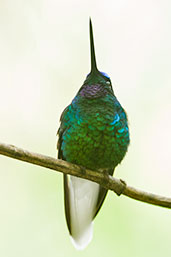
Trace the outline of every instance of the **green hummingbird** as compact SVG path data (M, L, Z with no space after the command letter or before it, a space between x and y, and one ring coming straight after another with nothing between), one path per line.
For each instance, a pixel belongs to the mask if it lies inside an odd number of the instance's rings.
M98 70L96 63L92 23L90 18L90 39L91 61L91 70L77 94L70 104L64 110L60 119L60 126L58 130L58 158L84 167L93 170L100 172L106 172L111 175L113 175L115 167L121 162L125 155L130 141L127 116L123 108L115 96L110 78L107 74ZM81 249L85 248L92 239L93 227L92 222L100 209L107 193L107 190L96 183L83 179L68 175L64 175L64 194L65 212L68 229L75 247Z

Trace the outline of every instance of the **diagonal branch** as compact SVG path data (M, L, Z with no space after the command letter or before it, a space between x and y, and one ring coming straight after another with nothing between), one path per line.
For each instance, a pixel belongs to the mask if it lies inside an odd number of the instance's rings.
M137 200L155 205L161 206L162 207L171 208L171 198L169 198L145 192L141 190L128 186L124 181L103 173L86 169L65 161L57 159L47 156L27 151L12 145L0 143L0 154L13 158L30 163L37 165L67 174L90 180L100 184L105 188L114 191L118 195L122 194L129 197Z

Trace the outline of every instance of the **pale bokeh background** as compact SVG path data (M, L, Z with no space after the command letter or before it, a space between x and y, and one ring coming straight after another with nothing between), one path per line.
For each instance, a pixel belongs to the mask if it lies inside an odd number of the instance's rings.
M171 197L171 164L170 160L171 150L171 41L171 2L166 0L146 0L142 1L130 0L81 1L37 0L0 0L0 141L16 145L29 150L55 157L57 155L56 148L56 131L59 125L59 118L62 111L73 98L82 84L90 68L88 22L91 15L93 21L97 60L99 69L110 74L115 93L128 113L131 133L131 143L128 154L116 171L116 176L126 180L129 184L141 189ZM52 257L61 256L100 257L104 256L129 257L152 257L171 256L170 240L171 236L171 214L170 210L144 204L127 198L123 196L119 198L110 192L100 213L95 220L93 241L83 252L77 252L73 247L69 238L64 216L62 175L43 168L0 156L0 257Z

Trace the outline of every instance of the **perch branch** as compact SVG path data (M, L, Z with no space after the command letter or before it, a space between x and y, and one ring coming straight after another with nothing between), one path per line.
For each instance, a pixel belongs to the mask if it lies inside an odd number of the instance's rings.
M86 179L90 180L94 182L98 183L105 188L114 191L118 195L122 194L131 198L144 202L162 207L171 208L171 198L169 198L146 192L127 185L124 181L103 173L86 169L65 161L47 156L27 151L12 145L0 143L0 154L23 161L37 165L67 174Z

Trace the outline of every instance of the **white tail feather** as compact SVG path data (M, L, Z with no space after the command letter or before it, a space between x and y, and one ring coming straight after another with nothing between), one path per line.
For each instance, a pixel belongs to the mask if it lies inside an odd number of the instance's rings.
M68 180L69 192L70 215L70 219L72 236L72 241L74 245L77 249L84 249L88 244L91 241L93 233L93 222L92 224L93 217L95 213L95 208L97 203L100 186L96 183L83 179L70 176L70 180Z

